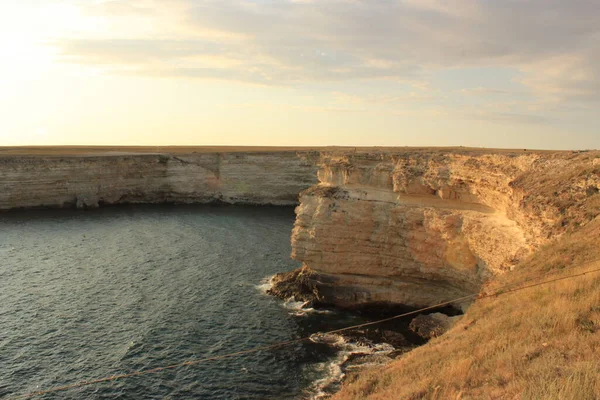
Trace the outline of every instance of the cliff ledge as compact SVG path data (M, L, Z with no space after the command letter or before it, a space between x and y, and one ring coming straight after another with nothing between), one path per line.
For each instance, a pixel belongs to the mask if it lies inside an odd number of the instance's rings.
M323 153L314 161L318 166L319 183L301 193L292 239L292 257L303 263L302 274L277 275L273 292L277 294L280 285L285 285L287 295L291 291L290 286L299 276L296 297L321 304L345 308L354 308L377 304L398 304L416 307L432 305L478 292L492 277L512 269L539 247L569 231L580 228L590 222L600 212L600 156L598 152L503 152L483 151L405 150L407 151ZM454 305L464 309L468 304L459 303Z

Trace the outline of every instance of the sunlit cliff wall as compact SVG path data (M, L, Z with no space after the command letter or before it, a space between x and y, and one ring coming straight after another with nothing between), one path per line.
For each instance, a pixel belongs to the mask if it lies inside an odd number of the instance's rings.
M545 152L444 149L363 149L358 151L339 151L221 152L184 154L132 154L69 156L0 156L0 210L36 207L96 207L100 205L135 203L210 203L296 205L301 192L292 239L292 256L303 263L302 283L319 296L319 302L342 307L353 307L377 303L388 303L414 306L429 305L477 292L485 281L494 275L511 269L538 247L567 231L584 225L600 213L600 152Z
M600 200L590 210L583 206L600 188L598 153L467 152L410 151L393 153L322 154L316 162L319 166L319 184L303 192L292 237L293 257L303 263L309 286L318 291L321 302L343 307L354 307L371 303L390 303L418 306L435 304L477 292L485 281L495 274L509 270L536 248L572 226L584 225L599 212Z
M181 203L204 203L217 201L240 204L294 205L298 203L298 193L316 183L316 168L294 152L279 152L249 153L240 152L236 153L208 153L179 155L153 154L70 156L0 156L0 209L39 207L94 207L99 204L152 203L174 202Z

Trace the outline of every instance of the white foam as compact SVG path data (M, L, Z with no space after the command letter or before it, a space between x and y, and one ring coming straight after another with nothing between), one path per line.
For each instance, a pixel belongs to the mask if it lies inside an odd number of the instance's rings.
M294 296L286 300L282 303L282 307L290 311L290 314L295 316L302 317L312 313L317 314L331 314L335 312L333 310L323 309L315 309L312 307L305 307L310 303L307 301L304 302L300 301L295 301ZM261 280L261 283L255 286L258 290L265 294L273 287L273 280L276 275L271 275L273 276L266 277Z
M323 399L329 397L331 393L327 393L327 388L342 381L344 374L341 368L341 364L345 361L339 357L336 357L336 359L327 363L322 363L317 367L325 373L325 377L314 382L308 390L311 395L310 400L316 400Z
M273 281L274 275L262 279L260 284L255 286L257 289L266 294L268 290L272 288L273 286Z
M293 311L303 310L301 309L309 303L307 302L297 301L292 297L293 298L289 298L282 303L283 307L289 310L295 310Z
M310 303L307 301L297 301L292 297L283 302L282 305L285 309L290 310L290 314L296 316L301 317L305 316L309 314L330 314L334 312L332 310L322 309L316 309L312 307L305 307Z
M348 341L344 336L337 334L322 334L318 333L312 335L310 340L316 343L322 343L333 347L338 350L333 358L325 362L310 366L311 371L323 377L314 381L307 391L308 396L312 400L319 400L329 397L337 385L341 383L345 376L342 366L352 354L363 354L367 355L380 354L383 356L395 350L393 346L385 343L379 344L362 343L362 344ZM312 313L319 314L328 314L335 313L335 310L321 309L316 309L312 307L306 307L311 302L305 301L296 301L294 297L291 297L281 303L281 306L290 312L290 314L299 317L304 317ZM264 293L273 287L273 276L264 278L256 287ZM368 365L371 363L365 363L362 365Z
M311 400L317 400L326 398L330 396L332 387L340 384L345 376L342 366L349 358L352 354L363 354L368 355L379 354L383 356L395 350L393 346L385 343L377 344L360 344L346 340L342 335L334 334L315 334L311 336L310 340L317 343L325 343L338 349L336 356L327 362L320 363L314 367L317 372L324 375L324 377L315 381L308 390ZM370 364L364 363L365 366Z

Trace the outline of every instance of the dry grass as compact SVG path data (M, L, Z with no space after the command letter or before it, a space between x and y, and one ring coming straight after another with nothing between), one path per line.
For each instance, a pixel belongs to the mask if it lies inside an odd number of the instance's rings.
M407 354L402 358L380 369L372 370L350 378L340 393L334 397L338 400L362 399L600 399L600 273L595 273L477 301L450 332ZM520 265L519 269L503 276L484 290L489 293L501 286L529 279L540 280L573 274L600 267L600 262L593 262L600 258L600 216L579 231L561 238L559 242L546 246Z
M548 155L540 159L538 166L523 174L510 184L514 189L523 193L522 207L528 214L535 215L540 219L551 217L554 221L554 226L550 227L550 233L556 234L577 229L600 214L600 196L598 196L598 185L600 181L600 163L594 163L593 159L600 159L600 152L590 152Z

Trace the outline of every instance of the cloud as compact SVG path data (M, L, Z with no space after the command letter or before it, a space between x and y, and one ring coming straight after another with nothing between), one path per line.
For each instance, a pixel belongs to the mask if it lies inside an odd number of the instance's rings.
M368 111L363 108L348 108L330 105L309 105L293 104L271 103L253 103L249 102L249 103L224 104L219 106L226 108L244 108L261 109L276 112L285 112L291 110L289 109L305 112L344 113L360 113Z
M594 49L593 51L587 52L561 54L542 61L534 61L522 68L526 74L520 81L525 85L530 87L550 101L558 102L562 99L585 101L600 101L600 71L598 67L600 60L600 49Z
M331 82L378 79L423 82L428 72L437 69L474 67L515 68L523 73L519 81L541 97L550 96L557 101L600 101L600 77L596 67L600 62L598 50L600 3L595 1L533 0L480 1L472 0L396 0L382 1L360 0L281 0L277 1L239 0L176 0L181 19L172 23L185 25L187 36L174 38L143 38L62 40L58 45L66 60L88 64L114 64L116 70L133 70L150 75L211 78L217 75L225 79L284 85L312 82ZM155 14L170 7L171 2L113 0L101 4L107 14L123 15L149 9L148 2L152 3ZM208 67L201 60L207 56L220 56L232 61L220 68ZM473 88L462 93L492 94L494 89ZM203 32L218 32L210 37L203 36Z
M409 7L426 11L444 14L459 17L474 16L478 14L480 9L477 0L404 0L402 3Z
M472 119L490 122L512 123L523 124L545 124L550 123L550 119L544 116L530 114L506 112L498 112L487 110L477 110L475 111L458 111L457 115L461 115L466 119Z
M376 95L359 95L337 91L330 93L332 102L335 104L348 106L355 105L370 106L368 105L387 106L393 107L396 106L403 106L411 103L413 104L420 103L440 97L429 93L411 91L405 94L387 95L380 94Z
M142 16L151 15L153 12L152 4L146 1L108 0L101 0L94 3L87 4L83 9L85 14L96 16Z
M136 64L143 65L149 62L181 59L198 55L225 55L236 50L226 45L208 40L164 40L142 39L81 39L77 40L64 40L59 43L64 56L80 63L103 64Z
M478 87L470 88L466 88L459 90L460 93L470 95L488 95L505 94L510 93L506 90L479 86Z

